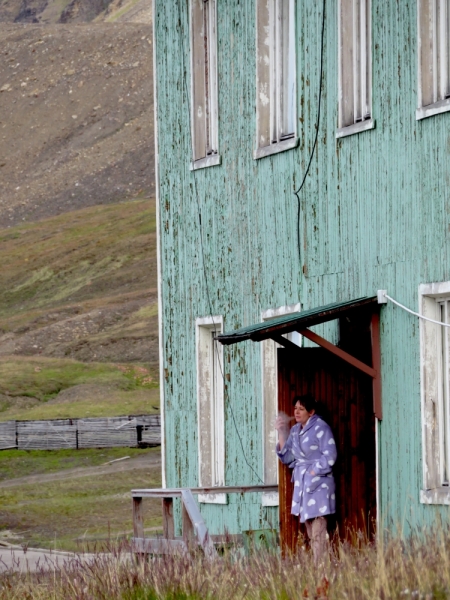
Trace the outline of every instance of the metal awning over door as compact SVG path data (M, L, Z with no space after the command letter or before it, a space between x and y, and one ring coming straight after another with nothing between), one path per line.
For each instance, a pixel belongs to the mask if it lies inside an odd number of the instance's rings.
M258 342L268 339L272 339L281 345L294 351L298 350L298 346L282 336L295 331L353 366L372 378L373 382L373 402L375 416L381 420L382 416L381 389L381 365L379 331L379 317L377 297L364 297L350 301L335 303L279 317L218 335L217 339L225 346L247 340ZM347 316L364 307L371 312L372 366L365 363L308 329L309 327Z

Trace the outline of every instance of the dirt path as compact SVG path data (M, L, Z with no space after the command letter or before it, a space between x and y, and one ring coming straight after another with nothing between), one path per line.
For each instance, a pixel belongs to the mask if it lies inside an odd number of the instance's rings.
M95 554L79 554L46 550L44 549L29 549L25 550L19 546L0 546L0 573L7 573L15 572L24 573L52 571L59 569L69 568L74 565L79 565L83 563L88 563L95 560Z
M42 483L72 479L95 475L101 475L136 470L141 470L150 467L156 467L161 465L161 455L159 451L158 453L148 454L134 458L93 467L80 467L72 469L68 469L46 474L30 475L0 482L0 488L7 488L27 484L31 484ZM126 449L124 449L124 456L126 456Z

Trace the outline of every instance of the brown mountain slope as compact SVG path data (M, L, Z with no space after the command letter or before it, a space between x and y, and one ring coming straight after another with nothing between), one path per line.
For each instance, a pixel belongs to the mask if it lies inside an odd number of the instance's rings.
M67 22L87 22L91 21L106 9L112 0L0 0L0 22L44 23Z
M100 22L105 21L112 22L116 21L129 22L151 23L151 0L0 0L0 22L17 23L39 23L43 24L66 23L78 23L91 22L95 20Z
M148 25L127 23L83 25L24 26L3 24L0 28L0 227L5 227L95 205L111 203L131 198L154 195L153 91L152 82L151 29Z

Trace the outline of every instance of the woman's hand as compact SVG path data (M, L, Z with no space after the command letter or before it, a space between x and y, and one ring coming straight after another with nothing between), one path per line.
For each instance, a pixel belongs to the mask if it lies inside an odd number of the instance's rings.
M288 415L281 411L276 418L275 423L275 428L278 432L278 438L280 450L282 450L284 446L289 435L290 429L290 423L291 419Z

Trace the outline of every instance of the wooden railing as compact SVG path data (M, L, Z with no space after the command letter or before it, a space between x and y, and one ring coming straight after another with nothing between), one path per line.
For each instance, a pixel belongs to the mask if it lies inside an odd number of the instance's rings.
M217 556L213 541L195 500L194 495L202 494L235 493L243 494L247 493L278 492L278 485L256 485L254 486L224 486L211 488L203 487L190 488L140 489L132 490L133 512L133 523L134 537L132 541L133 550L137 553L146 554L186 553L194 546L200 546L208 559L214 560ZM163 538L145 538L144 531L142 498L162 498L163 526ZM182 538L174 538L173 498L181 498L182 506Z

